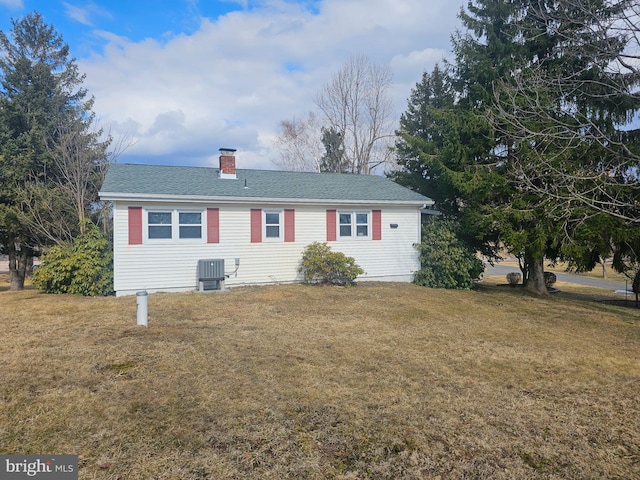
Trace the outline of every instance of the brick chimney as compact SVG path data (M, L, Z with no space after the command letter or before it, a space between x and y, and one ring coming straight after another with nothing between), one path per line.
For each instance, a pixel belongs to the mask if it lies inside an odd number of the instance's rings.
M235 154L236 150L227 148L220 148L219 151L220 151L219 164L220 168L219 177L225 179L236 179L236 173Z

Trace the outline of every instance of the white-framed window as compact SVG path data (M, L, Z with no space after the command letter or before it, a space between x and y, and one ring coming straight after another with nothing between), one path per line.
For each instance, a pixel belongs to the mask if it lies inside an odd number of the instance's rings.
M370 212L345 212L341 211L338 215L338 228L339 238L347 239L350 238L360 238L362 239L370 237Z
M283 224L282 226L283 216L283 212L275 210L265 210L264 213L264 238L267 240L281 240L282 238Z
M202 239L202 212L189 212L179 211L178 213L179 239Z
M172 211L147 211L148 237L150 239L172 239Z
M147 226L146 224L147 239L152 240L169 240L173 239L184 240L201 240L203 229L203 211L170 209L159 209L157 210L148 210L146 213Z
M369 213L363 213L355 212L356 224L356 237L369 237Z
M339 213L339 237L352 237L352 213Z

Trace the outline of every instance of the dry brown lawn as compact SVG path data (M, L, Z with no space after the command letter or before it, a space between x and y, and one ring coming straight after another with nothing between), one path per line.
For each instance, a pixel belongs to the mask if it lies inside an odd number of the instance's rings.
M136 297L98 298L46 295L30 290L18 293L0 291L0 453L79 454L80 479L474 479L640 479L640 311L592 302L593 291L573 291L548 298L534 298L521 290L486 285L473 292L434 290L403 284L361 284L354 288L326 288L297 285L239 289L217 294L155 294L149 296L149 328L136 326Z

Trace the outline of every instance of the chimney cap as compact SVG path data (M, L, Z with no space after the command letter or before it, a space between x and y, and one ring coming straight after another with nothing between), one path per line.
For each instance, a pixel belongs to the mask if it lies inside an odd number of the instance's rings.
M219 150L221 154L226 154L224 153L232 154L236 152L236 149L228 148L220 148Z

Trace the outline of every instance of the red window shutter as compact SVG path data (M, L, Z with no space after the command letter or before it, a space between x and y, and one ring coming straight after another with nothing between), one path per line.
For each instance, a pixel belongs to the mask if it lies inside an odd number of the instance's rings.
M295 210L291 209L285 209L284 214L284 242L295 242Z
M251 209L251 243L260 243L262 240L262 209Z
M143 244L143 234L142 207L128 207L128 243L132 245Z
M372 240L382 240L382 227L381 210L372 210Z
M326 210L326 233L327 241L336 241L336 210Z
M219 208L207 208L207 243L219 243Z

